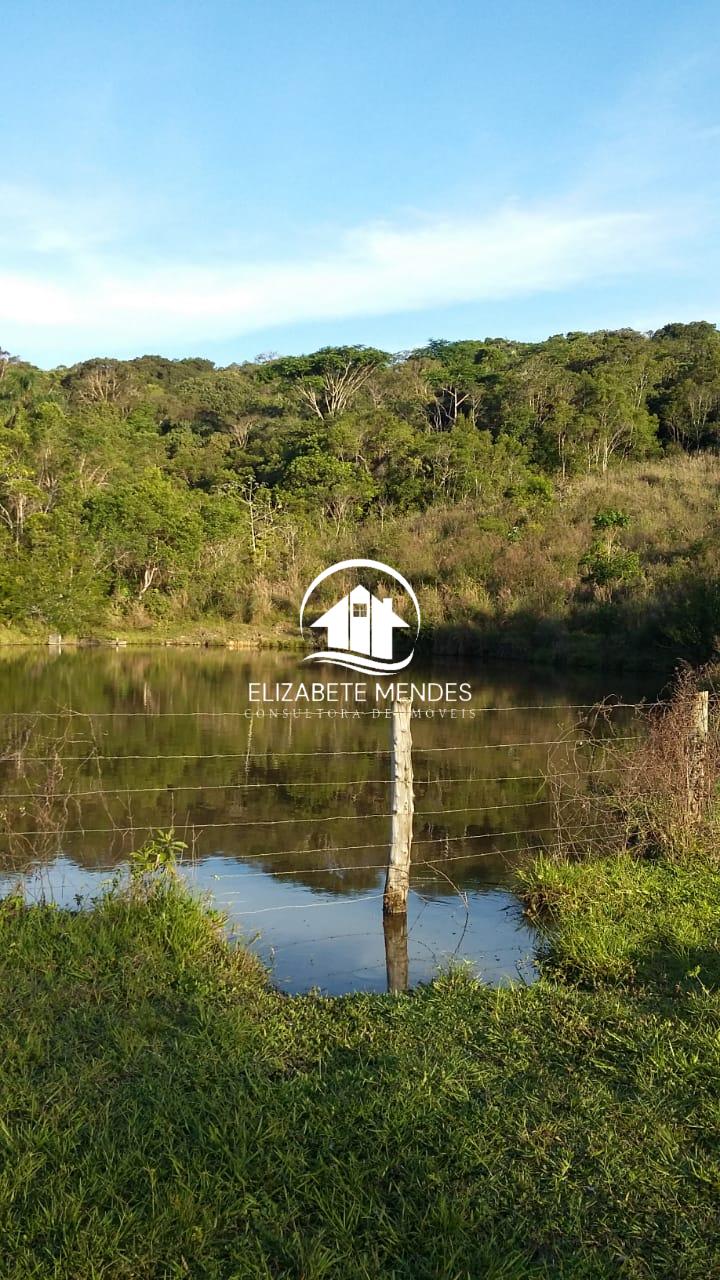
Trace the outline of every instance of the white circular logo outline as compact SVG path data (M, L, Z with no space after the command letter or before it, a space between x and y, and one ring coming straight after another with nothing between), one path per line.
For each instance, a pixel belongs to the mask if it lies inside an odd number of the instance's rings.
M300 607L300 625L301 635L305 635L303 623L305 608L316 587L329 577L344 570L360 568L372 569L388 575L397 582L411 599L416 615L416 632L413 647L419 637L421 618L419 603L411 585L403 575L385 563L363 558L357 558L338 562L327 568L317 575L306 591ZM340 665L345 665L356 670L363 670L363 666L356 666L358 659L350 651L346 656L330 651L317 651L307 656L303 661L325 659ZM414 653L414 647L409 656L400 663L383 665L382 670L389 671L393 668L400 669L408 665ZM368 662L366 669L371 666ZM377 669L376 664L371 665ZM363 663L363 659L358 660Z

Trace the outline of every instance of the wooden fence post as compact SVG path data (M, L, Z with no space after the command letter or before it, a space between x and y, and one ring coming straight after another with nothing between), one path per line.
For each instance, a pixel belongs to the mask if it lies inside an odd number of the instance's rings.
M411 723L412 702L408 699L394 699L392 708L391 769L391 841L383 904L384 914L406 913L411 853L413 818L413 789Z
M387 987L389 993L395 994L407 991L409 986L408 937L407 911L383 915L383 921L386 961Z
M688 767L687 771L688 793L688 809L694 816L698 816L705 806L707 798L707 760L709 729L709 692L701 691L693 696L688 737Z

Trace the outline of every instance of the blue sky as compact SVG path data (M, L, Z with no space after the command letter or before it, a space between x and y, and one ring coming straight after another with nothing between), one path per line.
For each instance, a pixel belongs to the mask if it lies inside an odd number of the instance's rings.
M203 354L222 364L268 351L296 352L335 342L363 342L401 351L433 336L538 338L569 329L627 325L648 329L675 319L720 321L720 77L720 11L715 3L607 0L601 6L572 0L367 0L362 6L341 0L164 0L127 1L113 8L88 0L29 0L4 12L0 69L5 109L0 176L0 345L45 366L98 355Z

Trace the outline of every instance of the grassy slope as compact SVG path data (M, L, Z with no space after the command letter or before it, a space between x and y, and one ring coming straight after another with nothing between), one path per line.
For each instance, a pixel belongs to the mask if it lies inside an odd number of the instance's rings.
M668 994L720 987L720 866L699 856L686 862L644 862L624 853L592 863L564 863L550 859L537 861L528 871L521 872L527 909L546 929L546 968L558 975L592 985L614 982Z
M6 1279L177 1277L413 1278L610 1277L698 1280L718 1273L720 1001L702 990L670 999L648 989L642 999L619 986L585 990L542 981L530 989L492 991L458 975L407 997L283 998L265 987L262 974L243 952L231 954L197 902L160 888L150 901L109 900L87 915L6 906L0 913L0 1274Z
M560 488L552 505L534 512L515 541L502 532L481 532L476 513L467 506L428 513L411 538L396 534L397 545L403 547L405 571L414 582L426 583L420 594L424 620L436 629L435 646L511 657L533 662L554 662L588 666L671 667L681 655L698 662L709 660L720 617L717 546L720 493L720 459L712 455L628 464L600 476L579 477ZM583 584L582 558L593 542L592 520L596 513L612 507L629 515L631 525L619 536L619 544L638 555L640 579L614 589L611 600L595 599Z

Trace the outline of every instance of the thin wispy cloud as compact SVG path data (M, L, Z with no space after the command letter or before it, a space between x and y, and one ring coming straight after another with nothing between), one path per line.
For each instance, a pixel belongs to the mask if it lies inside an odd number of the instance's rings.
M55 267L60 268L64 262L96 248L107 247L117 242L133 218L132 205L118 192L99 193L85 190L78 198L67 198L44 189L0 181L0 261L6 261L10 255L38 255L44 270L53 269L52 258L56 259Z
M0 323L4 346L53 331L62 334L63 349L73 348L77 358L89 352L130 346L158 348L181 341L209 343L266 328L301 322L401 313L466 302L521 298L629 275L652 263L656 269L662 250L670 249L674 231L658 214L636 210L592 211L568 205L527 209L514 205L474 217L418 220L412 225L380 223L349 230L325 249L285 259L239 260L235 257L208 265L188 257L178 260L134 261L126 247L120 252L107 225L95 217L75 221L70 212L46 207L41 215L28 199L24 224L18 195L0 215L0 243L5 261L10 237L18 250L13 265L0 269Z

